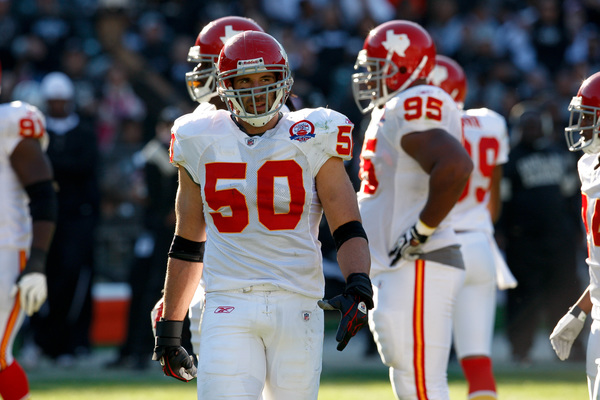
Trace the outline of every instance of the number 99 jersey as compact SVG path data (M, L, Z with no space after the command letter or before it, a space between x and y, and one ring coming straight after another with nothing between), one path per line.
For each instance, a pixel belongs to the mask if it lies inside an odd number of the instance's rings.
M255 284L271 283L287 290L316 298L323 297L324 280L318 231L323 209L316 192L315 178L322 165L332 156L347 160L351 158L353 125L344 115L328 109L317 108L283 114L277 125L260 136L248 136L236 125L228 111L220 110L200 115L188 114L178 119L174 124L171 145L171 162L184 168L201 189L207 232L203 277L207 291L240 289Z
M462 114L463 132L463 143L473 162L475 167L461 197L452 212L454 230L463 231L479 230L493 235L494 228L487 208L490 198L492 174L497 165L505 164L508 160L509 148L509 142L505 118L498 113L486 108L466 110Z
M371 275L389 269L390 259L388 254L398 239L403 234L415 223L428 197L429 176L416 161L401 148L401 140L404 135L435 129L443 129L459 141L461 140L461 129L460 112L454 100L441 88L430 85L419 85L407 89L388 101L383 108L376 108L372 111L370 123L366 131L361 155L360 172L361 184L358 199L362 219L369 241L372 259ZM423 247L425 253L458 243L456 237L446 218L438 227Z
M23 139L28 138L39 139L44 151L48 145L48 137L45 127L45 118L37 107L20 101L17 101L0 105L0 203L3 209L0 215L0 247L16 249L23 248L29 248L31 240L31 221L28 204L29 200L25 191L11 166L10 157L17 146Z

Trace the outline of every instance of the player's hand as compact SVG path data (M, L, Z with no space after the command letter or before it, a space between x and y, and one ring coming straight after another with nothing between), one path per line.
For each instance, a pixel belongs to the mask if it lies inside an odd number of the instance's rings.
M150 315L151 319L151 324L154 338L155 337L156 339L156 326L158 322L162 319L163 313L164 303L164 299L165 298L161 297L154 306L152 310Z
M555 327L549 338L551 342L552 346L558 357L562 361L566 360L569 357L572 345L584 326L585 320L587 316L579 307L575 306L570 309L570 311L561 318Z
M372 291L371 281L366 273L353 273L348 276L345 292L328 300L318 300L318 306L324 310L336 310L340 311L342 317L336 334L337 350L342 351L346 346L351 338L368 323L368 310L373 308Z
M157 322L156 327L156 343L153 354L152 360L159 361L162 367L164 374L186 382L187 382L197 377L197 369L194 363L193 359L181 345L181 336L183 325L183 321L172 321L162 320Z
M32 247L25 266L13 287L11 289L10 295L13 297L18 295L20 304L26 314L31 316L40 309L47 297L47 283L45 273L46 251L36 247Z
M41 308L47 297L47 284L45 274L40 272L31 272L21 275L11 290L11 296L13 297L18 294L21 306L27 315L31 316Z
M415 224L402 236L400 237L395 246L389 253L389 256L393 258L389 266L393 266L402 258L409 261L413 261L417 259L423 254L422 247L429 237L429 235L425 235L418 232Z

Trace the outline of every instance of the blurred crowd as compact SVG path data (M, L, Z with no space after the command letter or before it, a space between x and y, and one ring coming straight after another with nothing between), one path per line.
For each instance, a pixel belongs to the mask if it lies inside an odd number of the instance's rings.
M439 52L461 63L469 80L465 108L488 107L502 114L512 126L511 109L525 101L534 101L549 117L544 130L546 140L555 141L565 149L562 131L569 121L567 107L583 79L600 69L600 2L595 0L475 0L136 0L0 0L0 57L3 75L0 101L23 100L35 105L47 114L48 108L40 94L40 84L47 74L58 71L67 75L74 85L74 106L80 117L90 124L97 138L99 159L98 165L99 215L95 234L95 280L126 281L134 260L145 257L144 237L150 193L145 172L148 155L143 149L155 136L161 113L168 107L175 107L183 113L192 111L195 105L189 97L185 85L185 73L194 67L186 61L188 50L205 24L221 16L236 15L250 17L281 42L288 54L294 77L293 100L297 108L326 106L347 115L355 124L356 156L360 151L363 131L368 121L359 111L352 97L350 77L358 53L369 30L388 19L406 19L418 22L432 34ZM358 156L348 170L357 185Z

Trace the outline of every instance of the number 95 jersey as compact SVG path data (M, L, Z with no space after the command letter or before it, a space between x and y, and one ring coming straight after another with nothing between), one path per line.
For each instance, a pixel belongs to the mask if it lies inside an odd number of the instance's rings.
M405 152L401 146L401 140L404 135L411 133L417 134L432 129L442 129L460 141L462 134L460 112L455 102L443 89L430 85L418 85L405 90L388 101L383 108L377 108L372 111L370 123L366 131L361 156L360 170L361 186L358 196L359 206L364 226L369 240L372 262L371 275L389 269L390 261L389 252L397 241L416 221L427 200L429 183L429 176L413 158ZM447 217L438 227L423 247L425 253L458 243Z
M315 298L323 297L324 283L318 229L323 210L316 193L315 178L322 165L332 156L347 160L351 158L353 124L343 115L326 108L301 110L284 114L274 128L261 135L249 136L236 125L228 111L220 110L200 115L188 114L178 119L174 124L171 145L171 163L183 166L201 189L207 232L203 277L207 291L240 289L255 284L271 283L285 289Z
M44 150L48 147L48 138L45 127L45 120L43 115L37 107L18 101L0 105L0 205L2 205L2 213L0 213L0 247L16 249L21 248L29 248L31 239L31 222L28 205L29 199L16 174L11 166L10 157L19 143L26 138L31 138L39 140Z

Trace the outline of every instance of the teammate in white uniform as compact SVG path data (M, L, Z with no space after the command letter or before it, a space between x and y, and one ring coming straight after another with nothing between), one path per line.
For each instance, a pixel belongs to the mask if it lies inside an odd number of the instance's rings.
M372 109L371 122L366 131L361 157L361 186L358 196L360 210L369 239L372 261L371 276L373 280L375 307L369 322L383 362L390 367L390 377L395 394L400 399L447 399L449 395L446 372L451 344L452 316L455 300L464 278L464 268L457 237L446 217L462 193L473 166L469 156L460 142L461 130L460 112L453 99L441 88L427 84L426 80L435 64L436 47L429 35L420 25L407 21L398 20L383 23L370 32L357 59L356 68L367 68L353 75L354 98L363 112ZM362 100L371 102L362 108Z
M291 89L292 81L285 51L275 39L263 32L247 31L236 35L227 41L218 58L218 83L220 96L227 104L229 111L219 110L200 115L195 112L182 117L174 124L171 153L172 162L179 167L179 190L176 202L177 227L170 253L165 285L164 320L157 322L157 339L153 359L161 361L165 374L184 380L192 379L196 374L195 367L180 344L182 321L201 277L206 285L205 306L201 323L198 399L256 399L262 392L265 399L316 399L321 369L323 334L323 309L339 309L343 315L338 332L339 350L343 349L351 338L367 321L372 302L369 249L352 187L342 161L351 157L353 124L343 115L328 109L310 109L284 114L279 112ZM338 262L348 284L344 293L329 300L320 300L325 292L318 228L324 211L339 249Z
M44 117L36 107L22 102L17 101L0 105L0 203L4 209L0 216L0 397L6 400L18 400L30 397L26 374L11 353L14 340L26 314L30 316L37 312L46 299L47 291L45 272L46 255L54 232L57 210L56 194L53 186L51 165L44 151L48 144Z
M500 114L485 108L467 110L462 112L463 144L474 162L474 169L463 193L451 214L454 228L458 235L465 266L465 282L458 295L454 317L454 347L464 374L469 384L468 400L485 400L497 398L495 381L492 368L491 351L495 319L497 282L501 289L507 289L507 282L514 284L514 278L503 259L493 236L494 228L493 224L499 215L501 206L500 197L500 184L502 176L502 165L508 161L509 145L506 121ZM447 57L437 54L435 67L431 75L431 81L451 95L462 111L467 89L466 76L458 63ZM497 273L501 278L496 280Z
M586 233L588 252L587 263L589 267L590 283L580 298L559 321L550 336L552 346L560 360L568 359L573 344L583 327L587 316L591 311L592 321L587 347L586 366L588 388L590 400L600 400L598 372L600 365L600 235L600 221L597 217L600 204L600 71L585 80L581 85L576 96L571 101L569 107L571 114L569 126L564 129L569 150L574 152L582 150L584 153L578 162L578 170L581 183L582 203L582 215Z

